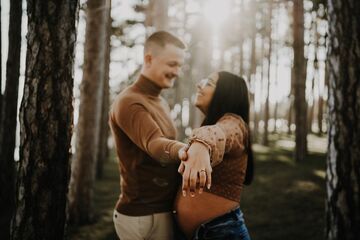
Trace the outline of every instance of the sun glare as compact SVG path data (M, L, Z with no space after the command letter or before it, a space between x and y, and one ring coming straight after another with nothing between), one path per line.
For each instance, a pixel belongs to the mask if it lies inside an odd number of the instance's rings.
M206 0L204 4L203 12L204 16L211 24L214 28L218 28L226 19L229 15L230 11L230 4L229 6L230 1L226 0L225 1L217 0Z

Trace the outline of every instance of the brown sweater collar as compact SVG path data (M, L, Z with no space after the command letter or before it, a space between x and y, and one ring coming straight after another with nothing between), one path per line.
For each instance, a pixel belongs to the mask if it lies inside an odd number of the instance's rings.
M145 76L141 74L138 79L135 83L134 86L140 90L144 94L152 96L157 97L159 96L162 89L162 88L155 84L155 83Z

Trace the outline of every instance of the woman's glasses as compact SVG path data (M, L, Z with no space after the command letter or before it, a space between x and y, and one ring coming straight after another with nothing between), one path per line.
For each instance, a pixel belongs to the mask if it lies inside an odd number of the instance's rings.
M201 80L200 79L199 86L201 89L207 86L209 86L216 87L216 83L213 79L209 78L205 78Z

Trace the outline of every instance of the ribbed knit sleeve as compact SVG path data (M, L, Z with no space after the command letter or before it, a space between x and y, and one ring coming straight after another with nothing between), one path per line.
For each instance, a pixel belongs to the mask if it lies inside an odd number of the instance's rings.
M161 162L170 162L179 161L178 154L179 149L186 145L182 143L174 140L171 140L165 137L160 128L147 109L141 103L130 101L124 99L121 103L112 108L110 115L111 120L116 122L116 123L132 141L134 143L141 149L151 156L152 158Z

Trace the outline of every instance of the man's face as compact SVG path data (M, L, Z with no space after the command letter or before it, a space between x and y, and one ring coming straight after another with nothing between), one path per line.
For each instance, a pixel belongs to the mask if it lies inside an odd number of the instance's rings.
M149 53L145 55L145 65L149 74L149 78L157 85L162 88L171 88L174 84L175 79L178 77L179 73L184 62L185 54L184 50L176 46L171 44L167 44L164 48L160 48L155 52Z

